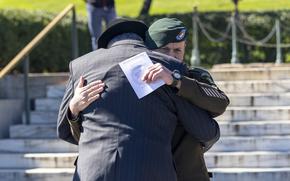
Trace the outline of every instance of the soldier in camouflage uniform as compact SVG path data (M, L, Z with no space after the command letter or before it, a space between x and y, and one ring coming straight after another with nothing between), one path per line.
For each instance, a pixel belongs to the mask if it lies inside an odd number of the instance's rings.
M177 72L177 78L174 72L172 73L161 65L153 65L147 75L146 80L152 81L158 78L162 78L164 81L172 76L175 80L174 87L178 89L177 94L188 100L193 104L209 112L214 117L221 115L225 110L229 103L228 97L217 87L208 71L201 68L190 68L187 76L180 77ZM179 124L176 129L172 142L172 150L178 178L179 181L208 181L209 177L204 159L204 152L210 148L205 145L202 145L186 132L181 124ZM182 63L185 51L187 33L187 29L181 21L175 18L163 18L153 23L149 28L146 34L146 39L145 44L149 49L163 53L176 58Z

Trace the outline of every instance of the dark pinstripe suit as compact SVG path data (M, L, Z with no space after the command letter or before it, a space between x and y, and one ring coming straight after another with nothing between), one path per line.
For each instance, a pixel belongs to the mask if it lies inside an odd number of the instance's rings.
M132 40L127 40L115 45L109 49L101 49L88 54L73 61L70 65L70 78L64 98L60 109L58 121L58 134L60 138L76 144L71 134L70 129L66 115L69 101L72 95L78 79L82 75L87 79L88 83L101 78L107 85L106 91L102 94L102 98L92 104L82 112L83 120L82 125L83 131L80 138L79 145L78 174L81 180L116 181L176 181L176 176L174 166L172 162L171 141L177 123L177 119L181 121L187 131L197 140L206 144L211 144L217 140L219 136L219 129L218 125L206 112L184 100L180 99L170 87L163 86L147 96L139 100L127 80L118 63L141 52L148 52L148 54L153 61L159 62L171 69L178 69L183 73L185 70L185 66L178 63L169 57L160 54L149 52L140 42Z

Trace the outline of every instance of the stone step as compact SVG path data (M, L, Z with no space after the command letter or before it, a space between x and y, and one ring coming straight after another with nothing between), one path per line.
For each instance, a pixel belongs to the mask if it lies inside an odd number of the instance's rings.
M64 94L65 90L65 84L61 84L59 85L53 85L47 86L47 97L54 98L62 98Z
M243 69L250 68L267 68L284 67L290 67L290 65L289 63L285 63L277 64L274 62L270 62L272 63L246 63L248 64L236 63L235 64L227 63L217 64L213 65L213 69L217 69L234 68L245 68Z
M285 181L290 179L290 168L287 167L283 168L214 168L208 170L213 172L213 177L212 181L271 181ZM59 168L55 169L51 168L38 168L36 169L0 169L0 181L49 181L53 180L62 181L67 181L71 180L74 172L74 168Z
M50 138L57 138L57 135L56 124L42 125L35 125L31 124L33 125L14 125L10 126L10 138Z
M229 93L228 96L230 98L230 102L231 102L230 106L279 106L283 106L290 105L290 92L287 92L282 94L273 92L274 93L238 93L232 94L234 93ZM57 97L53 98L43 98L35 99L35 104L36 110L41 111L58 111L59 108L61 103L61 98Z
M230 106L286 106L290 105L290 93L288 92L286 93L281 94L277 93L258 93L238 94L228 94L227 96L229 97L230 101Z
M249 136L245 137L239 136L225 136L221 137L219 141L212 147L210 151L216 152L217 151L290 151L290 136L288 135L286 136ZM77 151L77 146L70 144L58 139L0 139L0 153L23 153L27 152L40 153L50 152L54 153L61 152L73 152Z
M261 107L255 106L257 107L239 106L231 106L233 107L228 107L224 114L216 118L219 121L247 121L258 120L256 121L265 120L289 120L290 118L290 106L265 106ZM57 111L32 111L31 114L31 124L56 124L58 113Z
M290 135L290 120L286 121L259 121L229 122L231 123L223 122L219 122L222 137L223 136L253 136L274 135Z
M47 92L46 88L48 85L63 84L68 80L68 73L29 73L29 94L31 99L45 97ZM24 95L23 80L23 74L15 74L11 75L8 75L4 77L0 81L0 97L16 99L22 99Z
M275 168L280 167L290 167L290 150L287 152L269 152L263 151L257 152L259 151L253 152L209 152L205 153L205 158L207 167L210 168L264 168L271 167Z
M252 94L228 94L228 96L231 102L230 106L260 106L277 105L281 105L279 106L285 105L289 105L290 103L290 93L285 93L281 95L277 93L256 93ZM51 98L41 98L35 99L35 104L36 110L41 111L47 110L48 111L58 111L62 100L58 97L53 97Z
M283 93L282 95L278 93L254 93L234 94L228 94L228 96L230 100L230 106L285 106L290 105L290 92L286 92L288 93ZM35 99L35 110L40 111L58 111L61 103L61 98L38 98L40 99Z
M59 110L62 99L60 98L42 98L40 99L36 99L35 102L35 110L40 111L57 111Z
M222 121L246 121L257 120L257 121L264 120L262 121L269 120L289 120L290 118L290 106L269 106L257 107L240 106L236 107L228 107L224 114L218 117L217 116L217 120Z
M279 168L273 168L269 167L271 168L219 168L209 169L209 171L213 172L213 177L211 181L286 181L290 180L290 169L289 167Z
M290 167L290 152L271 152L261 151L259 152L208 152L205 154L206 164L208 168L236 168L234 167L243 168L252 168L281 167ZM26 153L22 154L16 153L0 153L0 169L5 169L12 168L16 169L23 168L27 169L32 168L73 168L73 165L78 153Z
M208 151L212 152L221 152L242 151L289 151L290 149L290 136L288 135L286 136L231 136L221 137L217 143Z
M32 169L0 169L0 181L49 181L53 180L58 181L71 181L73 176L74 170L73 168L36 168Z
M235 81L216 81L216 83L220 89L227 93L267 93L271 92L273 93L290 92L290 79L286 80L245 80L239 81L241 80ZM65 89L65 85L54 85L50 86L47 86L47 97L52 98L62 98L64 94Z
M0 139L0 153L45 153L50 152L48 153L71 152L76 152L77 150L77 146L66 142L62 140L58 139Z
M221 131L221 136L251 136L274 135L290 135L290 121L245 121L243 122L221 122L219 123ZM42 125L39 124L35 125L14 125L10 127L10 137L13 138L57 138L56 131L56 124Z
M74 162L78 154L79 153L0 153L0 169L10 169L8 168L18 169L23 168L27 169L36 168L73 168L74 166Z
M212 147L211 151L255 151L253 150L260 151L288 151L290 148L290 136L288 135L286 136L250 136L246 137L238 136L226 136L221 137L217 144ZM74 152L77 150L77 146L70 144L58 139L0 139L0 152L4 153L9 152L21 153L28 152L38 153L51 152L55 153L60 152Z
M30 120L31 124L56 124L58 115L58 112L56 111L46 111L42 110L44 111L31 111Z
M288 66L286 67L261 67L243 68L237 67L233 68L233 67L218 68L214 68L210 70L211 75L213 76L215 80L278 80L289 79L290 75L290 67Z
M247 80L243 81L216 81L216 83L220 89L227 93L276 93L281 93L290 92L290 80L253 80L245 81Z

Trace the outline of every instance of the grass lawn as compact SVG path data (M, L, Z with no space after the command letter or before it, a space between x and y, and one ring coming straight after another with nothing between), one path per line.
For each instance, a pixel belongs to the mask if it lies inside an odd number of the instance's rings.
M230 11L233 9L233 5L230 0L152 0L153 2L151 7L150 14L178 13L192 12L193 6L198 6L199 11ZM86 15L85 4L83 0L61 0L63 1L55 0L0 0L0 9L6 9L4 8L15 9L40 10L55 12L61 11L67 4L72 3L76 4L78 13L82 15ZM241 0L239 7L241 11L258 11L277 10L290 9L290 0ZM137 16L143 3L143 0L115 0L116 4L117 10L118 15L123 16L129 16L133 17Z

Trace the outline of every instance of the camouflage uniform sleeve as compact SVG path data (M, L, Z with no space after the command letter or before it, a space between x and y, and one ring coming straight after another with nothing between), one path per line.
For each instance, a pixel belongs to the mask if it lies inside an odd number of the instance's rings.
M229 100L225 93L218 88L214 82L211 76L206 70L199 68L193 68L188 71L188 75L183 77L181 81L181 86L178 92L178 95L185 98L191 102L193 104L207 111L214 117L221 115L226 109L226 108L229 104Z

